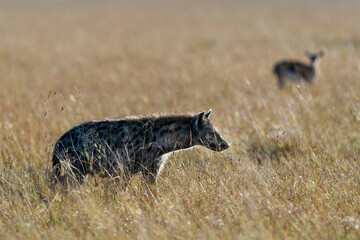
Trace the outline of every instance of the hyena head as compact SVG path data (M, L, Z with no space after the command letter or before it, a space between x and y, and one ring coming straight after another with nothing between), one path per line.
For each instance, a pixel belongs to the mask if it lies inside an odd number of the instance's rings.
M209 110L209 112L205 114L205 112L202 112L195 116L192 122L192 128L191 126L193 141L194 145L200 145L205 147L214 151L223 151L229 148L230 144L224 139L223 139L218 130L211 122L209 119L212 110Z

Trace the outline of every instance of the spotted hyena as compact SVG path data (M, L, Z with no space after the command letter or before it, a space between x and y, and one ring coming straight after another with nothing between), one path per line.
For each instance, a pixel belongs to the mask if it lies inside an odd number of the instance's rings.
M211 113L211 109L208 113L202 112L194 116L187 115L177 116L146 117L136 118L128 118L117 120L94 121L83 123L74 127L67 132L59 139L55 145L53 155L53 166L55 174L58 178L69 173L81 183L87 174L99 174L111 177L126 177L127 179L136 173L141 172L150 184L155 184L156 180L164 165L168 154L175 151L187 149L199 145L203 146L214 151L222 151L229 148L229 144L222 137L217 129L209 119Z

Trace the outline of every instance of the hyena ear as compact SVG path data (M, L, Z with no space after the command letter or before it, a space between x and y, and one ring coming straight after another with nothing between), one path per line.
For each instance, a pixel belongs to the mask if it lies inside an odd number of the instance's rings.
M202 121L203 121L205 112L202 112L198 114L198 116L197 114L193 120L192 125L192 129L196 131L198 130L200 125L201 125Z
M212 112L212 110L211 108L208 112L208 113L205 114L205 118L209 118Z
M309 57L310 58L312 54L307 50L304 51L305 56Z

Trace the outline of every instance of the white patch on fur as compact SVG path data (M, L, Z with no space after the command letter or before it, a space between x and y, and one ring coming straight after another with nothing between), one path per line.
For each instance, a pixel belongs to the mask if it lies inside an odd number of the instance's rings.
M164 167L169 157L172 153L168 153L161 156L160 166L158 171L158 175L160 174Z
M182 149L178 150L165 154L161 156L160 166L158 172L157 176L158 175L159 176L165 165L167 161L170 156L175 154L176 152L183 151L187 151L195 147L196 146L192 146L192 147L186 149Z
M171 124L169 128L170 131L174 131L176 126L176 124Z

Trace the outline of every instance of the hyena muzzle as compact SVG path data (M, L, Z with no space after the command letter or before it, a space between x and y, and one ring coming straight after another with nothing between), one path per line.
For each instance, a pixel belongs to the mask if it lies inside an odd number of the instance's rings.
M187 149L198 145L203 146L214 151L223 151L230 147L229 143L224 140L217 129L209 119L211 113L211 109L208 113L202 112L194 116L189 115L133 118L115 120L95 121L83 123L74 127L67 132L59 139L55 145L53 153L53 167L56 177L59 179L66 176L71 176L81 183L84 180L87 174L100 174L104 176L129 179L133 175L139 172L143 174L148 183L155 184L157 178L166 161L167 154L175 151Z

